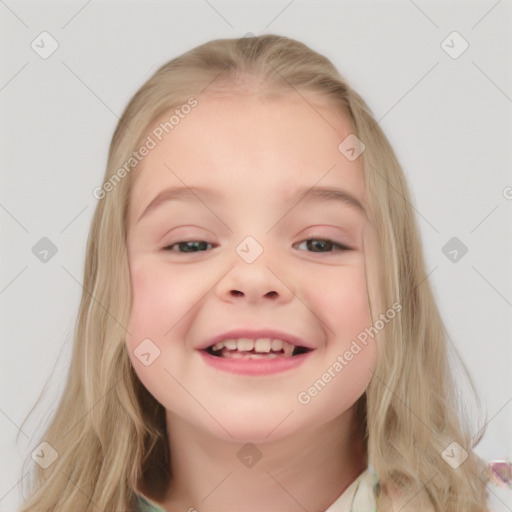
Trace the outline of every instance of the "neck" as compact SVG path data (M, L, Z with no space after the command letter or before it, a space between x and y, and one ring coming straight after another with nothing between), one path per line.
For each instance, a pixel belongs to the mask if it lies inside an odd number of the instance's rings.
M193 511L204 512L242 510L246 512L283 512L324 511L335 501L366 467L363 444L360 433L356 427L355 405L342 415L326 423L278 440L243 447L247 444L223 440L193 426L167 411L167 427L171 457L172 482L166 499L162 504L167 511Z

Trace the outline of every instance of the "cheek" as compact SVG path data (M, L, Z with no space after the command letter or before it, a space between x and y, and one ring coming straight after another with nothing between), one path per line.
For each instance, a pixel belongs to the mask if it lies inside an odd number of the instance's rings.
M159 402L168 408L169 391L172 387L172 380L166 370L172 370L172 365L169 361L170 357L179 357L180 351L179 326L178 321L185 314L179 292L181 284L174 275L169 277L162 266L157 265L148 258L140 257L130 262L130 274L132 289L132 304L125 342L134 371L144 386ZM172 350L169 350L168 338L174 334L176 338Z
M371 325L371 321L365 273L364 261L361 256L361 261L349 266L339 268L327 279L320 279L309 289L308 296L309 301L317 307L319 317L325 320L325 326L327 339L346 340L356 336L363 330Z
M315 314L321 319L324 326L327 344L319 365L315 369L313 377L299 397L299 402L304 405L309 404L308 410L326 419L334 417L350 407L364 392L370 381L377 362L377 347L375 338L368 336L366 330L372 326L366 280L364 261L361 256L361 261L349 266L341 267L328 280L318 281L318 286L310 288L309 303L316 306Z
M129 319L129 324L127 329L129 333L125 339L132 358L135 349L143 340L149 338L159 347L161 347L166 334L176 322L172 319L179 309L179 298L176 290L180 288L175 281L171 279L155 265L149 265L138 261L130 266L132 304Z
M173 325L173 318L177 316L183 307L183 291L186 290L179 275L172 275L163 268L148 261L135 264L131 267L132 299L132 306L130 314L130 325L128 330L132 333L147 330L146 335L152 334L161 338Z
M132 303L127 330L126 343L133 361L133 352L144 339L151 339L161 351L161 357L156 361L157 365L168 364L168 358L175 355L179 355L185 348L185 340L190 321L194 318L195 308L201 306L201 298L204 293L204 282L190 271L171 272L168 265L163 264L150 257L138 256L130 261L130 270ZM138 365L135 360L134 366Z
M165 301L163 296L164 286L158 284L150 269L135 266L131 271L132 295L132 305L128 330L132 334L140 334L152 324L153 319L156 315L156 311ZM149 332L144 335L149 337Z

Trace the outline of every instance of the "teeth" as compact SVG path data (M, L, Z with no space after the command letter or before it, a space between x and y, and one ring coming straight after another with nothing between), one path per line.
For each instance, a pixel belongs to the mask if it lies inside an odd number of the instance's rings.
M284 357L288 357L292 356L292 354L294 350L295 347L292 345L288 343L286 343L283 346Z
M274 351L278 351L282 349L283 348L283 344L282 340L278 339L273 339L271 345L272 350Z
M263 352L267 353L270 352L271 348L271 344L272 340L269 338L263 338L255 341L254 346L254 350L257 352Z
M254 346L254 340L247 338L241 338L237 340L236 341L236 346L239 352L240 351L249 351L253 350Z
M246 352L254 351L256 353L268 354L268 357L276 357L276 354L272 354L271 351L275 352L279 352L282 350L285 356L291 356L295 347L295 346L285 341L280 339L262 338L254 340L249 338L239 338L237 339L228 339L218 342L211 347L215 351L219 351L225 348L231 351Z
M232 339L231 339L224 341L224 346L230 350L236 350L237 348L237 344L236 340Z

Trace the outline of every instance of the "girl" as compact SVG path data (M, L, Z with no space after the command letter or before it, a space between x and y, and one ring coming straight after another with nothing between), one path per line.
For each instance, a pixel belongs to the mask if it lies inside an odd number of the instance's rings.
M328 60L298 42L275 34L206 43L162 66L130 101L113 135L104 184L93 192L98 202L90 232L72 364L65 392L54 418L33 454L36 471L31 493L21 511L360 511L486 511L488 473L472 449L477 442L459 416L447 355L446 335L426 274L419 237L404 176L389 143L361 97L348 86Z

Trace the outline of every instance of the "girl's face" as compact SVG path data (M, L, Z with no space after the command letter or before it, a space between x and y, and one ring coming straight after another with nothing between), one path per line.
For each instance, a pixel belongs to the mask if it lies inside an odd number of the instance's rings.
M132 288L132 306L126 343L135 372L151 394L166 408L168 417L177 417L193 426L223 439L241 441L268 441L326 423L347 411L365 391L376 363L377 347L369 335L364 345L357 337L371 326L365 271L370 225L363 210L365 203L361 159L348 159L337 147L353 131L349 119L318 95L293 93L265 101L254 94L214 94L197 96L198 104L160 139L149 132L156 145L138 166L131 194L127 242ZM248 360L239 374L208 363L203 349L214 337L235 329L272 329L300 339L311 349L305 356L288 356L293 367L265 373L257 370L259 359ZM312 195L317 188L341 190L350 201L339 197ZM263 359L267 367L284 362L280 356ZM222 358L223 363L240 363L240 359ZM182 195L172 195L168 190L177 188ZM171 112L160 121L169 120Z

